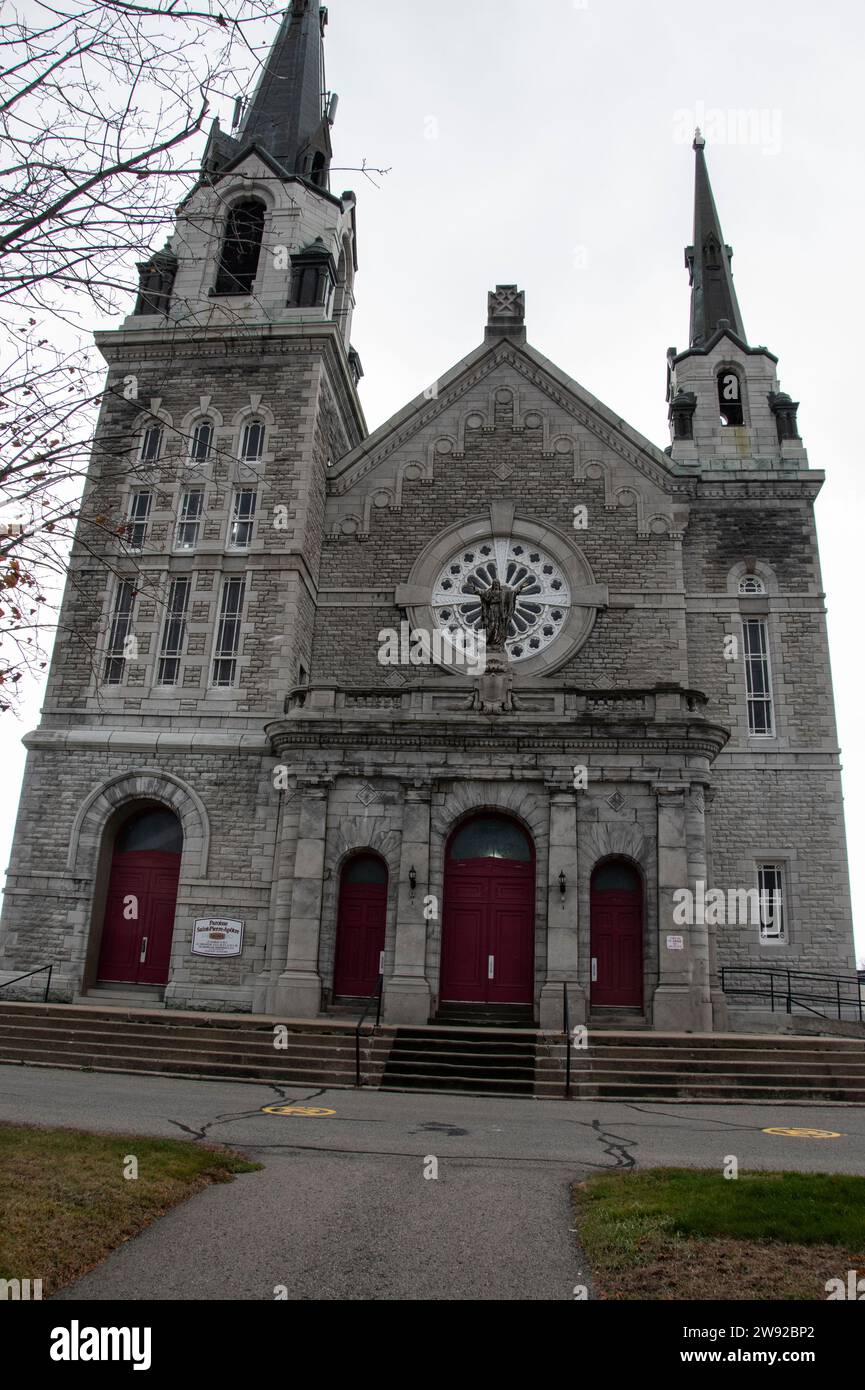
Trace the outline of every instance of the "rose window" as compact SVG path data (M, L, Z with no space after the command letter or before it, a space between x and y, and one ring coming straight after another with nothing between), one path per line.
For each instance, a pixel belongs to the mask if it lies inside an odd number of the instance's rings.
M482 631L480 595L497 579L504 585L514 588L530 581L517 599L514 614L509 625L506 647L510 660L516 662L530 658L547 648L563 629L570 606L570 593L567 581L559 565L538 547L518 539L491 538L465 547L456 553L441 570L434 586L431 605L437 626L453 634L459 631Z

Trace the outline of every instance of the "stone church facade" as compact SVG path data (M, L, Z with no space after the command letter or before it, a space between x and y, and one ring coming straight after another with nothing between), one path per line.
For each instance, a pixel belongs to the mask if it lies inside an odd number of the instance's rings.
M527 343L524 295L513 285L491 292L483 343L379 429L368 434L357 391L361 367L350 340L357 252L355 195L330 191L332 105L322 101L324 12L311 0L294 0L239 132L212 131L199 182L182 205L167 247L142 266L139 300L121 328L97 337L109 374L84 509L106 521L76 542L41 723L25 740L29 751L0 938L0 980L53 961L56 997L81 1000L108 986L173 1007L315 1018L335 1000L368 996L382 973L384 1021L425 1024L446 1004L499 1016L521 1008L544 1027L560 1026L566 989L573 1022L644 1018L657 1029L724 1030L741 1017L731 970L855 972L837 741L813 503L824 476L809 467L792 399L780 391L774 355L747 340L698 135L688 348L668 352L670 447L652 444ZM506 670L479 674L435 635L477 632L480 596L494 579L521 589L508 630ZM759 915L731 910L750 892ZM714 891L714 910L687 911Z

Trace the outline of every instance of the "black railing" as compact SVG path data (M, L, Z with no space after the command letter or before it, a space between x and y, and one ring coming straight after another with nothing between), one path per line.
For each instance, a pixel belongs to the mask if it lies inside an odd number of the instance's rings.
M563 982L563 1027L566 1044L566 1065L565 1096L569 1099L571 1091L571 1060L572 1038L571 1034L568 989L567 982Z
M772 1013L778 1009L792 1015L794 1006L820 1017L842 1020L851 1016L847 1009L861 1023L865 1014L858 975L837 975L767 967L723 967L721 973L721 986L725 995L759 999L768 1002ZM755 982L753 987L735 983L740 976Z
M356 1073L355 1084L359 1089L362 1085L361 1072L360 1051L361 1031L367 1015L374 1001L377 1001L376 1017L374 1026L374 1030L379 1027L381 1012L383 984L383 975L380 973L375 989L367 1001L355 1031L355 1051Z
M49 964L26 973L0 984L0 990L10 985L15 984L24 979L30 978L43 972L48 971L43 999L43 1003L48 1001L52 973L54 968L53 964Z

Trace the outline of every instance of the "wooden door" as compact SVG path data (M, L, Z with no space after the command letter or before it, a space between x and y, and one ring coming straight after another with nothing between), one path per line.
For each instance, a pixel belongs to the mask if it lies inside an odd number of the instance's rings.
M100 981L160 985L168 981L181 856L175 853L147 852L114 853L109 883L98 973Z

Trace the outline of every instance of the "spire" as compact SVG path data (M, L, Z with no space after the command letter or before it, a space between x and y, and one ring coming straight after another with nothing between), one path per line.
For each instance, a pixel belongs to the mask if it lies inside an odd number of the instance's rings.
M734 287L731 266L732 248L725 244L712 192L704 153L705 141L698 127L693 144L696 155L694 243L685 250L686 264L690 274L691 296L690 346L703 346L724 322L737 336L746 341L743 323Z
M285 12L279 34L269 55L242 125L239 138L243 144L255 142L291 174L297 174L322 187L327 187L331 153L329 130L336 102L334 98L327 116L324 111L324 70L323 37L328 11L319 6L318 0L293 0Z

